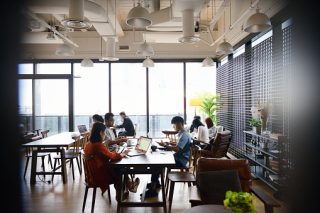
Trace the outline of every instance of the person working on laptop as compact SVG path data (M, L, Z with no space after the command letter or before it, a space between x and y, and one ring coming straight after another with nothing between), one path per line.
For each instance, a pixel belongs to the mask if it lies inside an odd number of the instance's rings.
M121 125L117 125L114 127L119 128L124 128L125 130L121 132L119 132L119 136L133 136L135 135L135 131L133 123L129 117L127 115L126 117L125 111L124 113L123 111L118 114L121 116L123 123Z
M95 170L94 176L96 184L101 188L102 194L107 190L110 184L114 184L116 191L116 200L119 201L121 192L121 174L108 164L109 160L113 161L121 159L126 156L129 150L125 150L121 153L114 152L110 152L102 143L102 142L105 137L105 130L106 128L104 124L100 122L93 123L93 125L88 143L85 145L84 152L87 155L93 155L94 172ZM128 190L124 194L124 199L129 195Z
M181 167L186 167L187 164L189 160L190 150L191 139L190 135L184 128L184 120L181 116L176 116L172 118L171 123L176 131L178 131L178 143L175 145L171 145L170 143L166 142L159 142L160 145L165 147L169 151L174 151L174 157L176 165L176 166ZM149 189L146 193L147 198L148 197L157 196L156 188L160 188L159 175L159 173L156 174L152 174L151 179L151 183L148 184L147 187Z
M127 138L123 137L116 138L116 132L114 128L113 129L114 123L114 114L110 112L105 114L105 118L106 132L106 145L110 146L109 147L109 149L114 149L116 146L113 145L119 145L119 144L127 141Z

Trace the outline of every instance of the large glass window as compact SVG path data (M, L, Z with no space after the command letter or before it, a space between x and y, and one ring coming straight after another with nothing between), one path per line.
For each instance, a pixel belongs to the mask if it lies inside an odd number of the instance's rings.
M183 96L184 98L183 89L183 63L156 63L154 68L149 70L149 109L150 115L149 119L150 129L150 135L153 137L165 136L161 131L165 129L172 129L171 120L172 117L178 115L183 117Z
M24 127L24 131L29 131L33 129L32 126L32 80L30 79L26 80L19 80L18 83L19 90L18 101L18 108L20 119L20 125L21 123Z
M37 68L36 70L37 74L71 74L71 64L69 63L39 63L41 64L37 64Z
M111 67L112 72L111 75L111 82L112 112L116 115L115 119L117 124L120 124L120 117L118 116L121 111L125 111L128 116L129 116L134 124L137 124L137 135L146 135L146 128L147 130L146 121L146 70L142 67L141 63L114 63Z
M109 69L107 63L95 63L93 67L88 68L84 67L81 67L79 63L74 64L74 117L75 130L77 130L76 126L81 124L85 124L88 128L91 122L91 118L93 114L101 114L104 118L104 114L109 111L108 107L109 103L109 89L108 85L109 79Z
M208 67L202 67L202 63L186 63L186 94L187 104L186 108L187 114L187 124L190 125L195 114L200 115L203 121L206 116L199 110L200 106L190 106L191 99L198 99L205 94L210 94L214 95L216 92L216 66Z
M20 74L33 74L33 64L19 64L18 69L19 67L18 72Z
M36 118L35 123L35 128L44 130L49 129L51 134L56 134L65 131L69 131L68 108L69 105L68 100L68 80L35 80L35 114Z

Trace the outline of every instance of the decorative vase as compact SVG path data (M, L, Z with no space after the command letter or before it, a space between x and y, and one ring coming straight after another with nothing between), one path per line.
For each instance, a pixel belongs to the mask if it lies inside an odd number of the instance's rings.
M261 134L261 126L257 126L259 127L253 127L253 132L255 132L257 134Z

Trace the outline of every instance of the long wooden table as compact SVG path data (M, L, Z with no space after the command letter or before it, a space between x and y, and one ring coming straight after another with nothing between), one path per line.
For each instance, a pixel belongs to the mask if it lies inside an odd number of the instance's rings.
M63 182L64 184L67 183L66 172L66 168L65 149L63 148L67 148L75 142L76 141L72 138L76 133L74 132L65 132L44 138L39 140L24 144L21 146L28 148L36 148L36 149L32 151L32 162L31 169L30 184L35 184L36 182L36 175L57 174L62 176ZM60 153L61 157L61 172L53 171L37 171L37 154L43 152L47 152Z
M117 208L117 212L120 212L122 206L123 207L163 207L165 212L167 212L166 205L165 185L164 180L164 174L165 168L175 166L175 161L172 152L156 151L158 152L149 152L145 155L124 158L120 161L114 162L112 163L114 167L118 168L122 173L122 182L121 199L118 203ZM156 172L160 172L162 197L162 201L148 202L128 202L122 201L123 194L125 187L125 177L129 174L151 174Z

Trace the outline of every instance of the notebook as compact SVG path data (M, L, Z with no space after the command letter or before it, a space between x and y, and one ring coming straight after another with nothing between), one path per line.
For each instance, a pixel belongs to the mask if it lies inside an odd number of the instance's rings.
M81 134L89 132L88 131L86 127L86 125L79 125L77 126L80 133Z
M145 155L149 149L151 145L152 141L152 138L148 138L148 137L141 136L138 140L134 150L131 150L128 154L128 156L132 156Z

